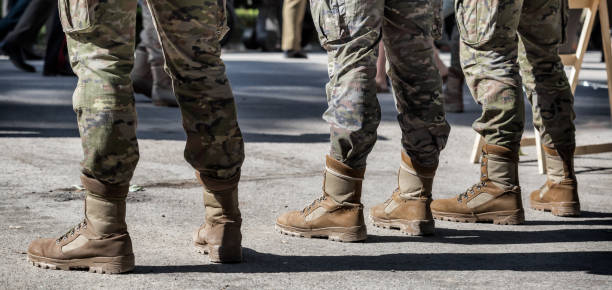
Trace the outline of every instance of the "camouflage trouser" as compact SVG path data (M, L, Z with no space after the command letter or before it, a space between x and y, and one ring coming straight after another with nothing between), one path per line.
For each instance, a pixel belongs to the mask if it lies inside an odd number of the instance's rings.
M79 79L73 98L73 105L77 116L84 154L82 173L105 184L124 185L129 183L139 157L136 135L136 117L130 72L133 65L137 0L60 0L59 9L63 27L67 35L71 64ZM187 137L185 159L203 175L215 178L229 178L237 173L243 161L243 140L237 122L234 98L220 57L221 49L218 41L226 30L223 0L148 0L162 44L167 67L180 108Z
M402 145L407 154L416 162L425 166L437 163L439 154L447 141L450 128L446 121L441 95L441 79L433 58L433 36L439 28L438 22L434 20L439 13L434 13L434 0L311 0L311 8L321 43L328 53L328 71L330 80L326 87L329 108L322 117L331 125L331 156L352 167L358 168L365 167L366 159L376 140L376 132L381 116L380 108L376 95L375 77L376 73L377 44L382 36L388 60L388 74L391 79L398 112L398 119L402 132Z
M574 124L573 97L558 52L559 45L564 41L568 7L568 0L456 0L456 17L461 36L461 61L468 85L477 102L482 105L483 113L473 124L474 129L483 136L488 144L500 145L518 151L524 125L524 111L523 86L532 105L535 126L541 134L543 144L552 147L556 145L570 145L575 143Z

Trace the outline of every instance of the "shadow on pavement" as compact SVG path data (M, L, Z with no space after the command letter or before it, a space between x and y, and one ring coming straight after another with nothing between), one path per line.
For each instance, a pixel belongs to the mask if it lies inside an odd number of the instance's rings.
M199 272L234 273L277 273L310 272L361 271L451 271L494 270L549 272L564 272L577 271L600 275L612 275L612 252L599 251L589 252L556 252L534 253L467 253L409 254L403 253L379 255L309 256L284 256L258 252L254 250L244 248L244 264L219 264L164 266L137 266L134 273L139 274L149 274Z

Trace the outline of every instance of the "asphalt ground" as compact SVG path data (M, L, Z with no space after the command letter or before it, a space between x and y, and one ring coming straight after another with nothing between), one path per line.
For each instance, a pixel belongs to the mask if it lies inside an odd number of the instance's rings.
M70 97L77 81L69 77L47 77L19 72L5 59L0 59L0 254L0 288L143 288L279 289L358 288L362 289L417 288L498 288L611 289L612 282L612 153L580 156L575 159L583 215L577 218L564 218L526 209L526 224L518 226L503 226L488 224L466 224L436 221L436 234L431 237L412 237L368 225L368 239L362 243L340 243L319 239L302 239L280 235L274 231L275 218L284 211L301 208L320 195L324 157L329 148L328 125L320 118L326 107L324 85L327 80L325 54L311 54L309 60L285 60L279 53L225 53L224 58L238 104L239 122L246 140L246 155L240 187L240 205L244 220L243 229L244 263L233 265L213 264L192 249L191 234L204 220L201 191L188 164L181 158L185 138L177 109L154 107L145 96L136 95L139 123L138 132L141 156L133 181L145 190L129 194L127 219L134 246L137 266L133 273L122 275L102 275L79 271L58 271L35 268L27 262L25 252L30 241L39 237L58 237L83 218L83 193L73 189L79 182L79 163L82 153ZM452 197L478 181L479 166L468 161L475 134L470 126L480 111L465 88L466 113L447 115L452 128L447 148L443 151L434 187L434 198ZM395 187L401 146L393 99L390 94L380 94L383 116L377 144L368 160L363 202L367 210L387 198ZM590 53L581 78L591 86L578 86L576 101L577 145L612 142L612 132L604 70L597 53ZM519 167L524 203L528 207L528 194L544 182L545 176L538 174L534 147L524 147ZM533 135L529 112L525 135ZM34 62L40 72L42 63Z

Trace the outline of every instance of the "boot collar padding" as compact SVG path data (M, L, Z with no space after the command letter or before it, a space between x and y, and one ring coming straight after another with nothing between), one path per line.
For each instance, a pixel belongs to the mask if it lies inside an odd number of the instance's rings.
M128 193L129 189L129 185L114 185L102 183L102 182L93 178L81 174L81 181L83 185L86 189L92 193L100 196L121 197L126 197Z

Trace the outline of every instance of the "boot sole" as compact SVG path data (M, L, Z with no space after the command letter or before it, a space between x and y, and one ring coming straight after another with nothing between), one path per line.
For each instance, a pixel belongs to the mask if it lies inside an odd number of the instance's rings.
M493 224L502 225L516 225L523 224L525 219L523 209L516 209L518 210L501 211L480 213L478 214L469 214L449 213L432 211L433 216L435 219L456 222L470 223L483 222L493 222Z
M350 227L330 227L310 230L308 229L301 229L283 225L276 223L275 229L282 234L296 237L309 238L327 238L328 240L342 242L357 242L366 240L367 236L367 231L365 225Z
M194 245L196 252L206 255L208 255L209 261L213 263L238 263L242 262L242 247L231 247L215 246L211 245L194 243Z
M81 259L60 260L38 256L28 253L28 261L33 265L43 269L64 270L87 270L90 272L102 274L118 274L132 271L135 266L135 260L134 255L110 257L97 257Z
M564 217L571 216L580 216L580 202L557 202L543 203L532 201L530 207L535 210L542 211L551 212L552 215Z
M434 234L435 224L435 220L404 220L400 219L390 220L386 220L377 218L370 215L369 217L373 225L380 228L395 230L399 230L401 233L412 236L425 236Z

